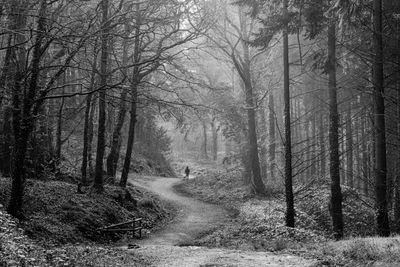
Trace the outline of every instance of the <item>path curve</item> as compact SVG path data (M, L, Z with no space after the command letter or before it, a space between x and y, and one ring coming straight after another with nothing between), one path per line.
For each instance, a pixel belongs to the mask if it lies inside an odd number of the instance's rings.
M283 254L276 254L268 252L261 252L234 250L219 248L210 248L191 246L181 247L177 245L191 240L203 232L225 221L229 218L226 210L218 206L210 204L188 197L181 195L174 190L173 186L180 182L180 179L174 178L151 177L136 178L129 181L133 184L142 187L158 195L168 201L172 202L180 208L179 214L175 220L163 229L154 233L148 238L138 242L140 248L131 251L137 256L141 256L151 261L153 266L186 267L194 267L198 266L202 267L233 266L253 267L264 266L268 267L277 266L315 266L316 262L291 255Z
M181 195L174 190L174 185L180 183L181 179L175 178L153 177L142 177L142 178L129 181L135 185L140 186L158 195L162 198L175 204L179 209L177 218L163 229L154 233L147 239L143 239L138 243L143 245L147 244L156 245L166 245L173 246L188 242L198 237L201 233L219 225L220 224L225 222L229 217L226 210L219 206L205 203L192 198Z

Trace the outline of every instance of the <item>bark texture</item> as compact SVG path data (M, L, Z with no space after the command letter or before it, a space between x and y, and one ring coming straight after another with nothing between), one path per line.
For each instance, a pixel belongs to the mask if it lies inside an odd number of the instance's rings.
M284 143L285 149L285 183L286 205L286 226L291 227L295 227L295 217L294 200L292 180L292 162L291 139L291 134L290 93L289 60L288 32L288 0L283 0L283 11L286 22L283 32L283 48L284 84L284 117L285 139Z
M127 98L127 94L128 90L124 88L121 93L120 98L119 109L117 117L117 122L114 128L112 136L111 146L109 154L107 158L107 175L115 179L119 157L120 148L121 144L121 131L124 124L127 111L127 104L126 106ZM127 76L126 67L128 59L128 38L130 33L130 29L128 21L126 21L125 26L125 30L123 44L123 53L122 66L123 70L122 71L123 79L125 80Z
M342 202L342 197L340 181L340 172L339 149L339 135L338 131L339 125L339 118L337 100L336 71L336 30L335 23L333 20L328 27L328 64L329 86L329 122L330 120L329 133L330 159L331 192L331 200L330 204L334 235L335 239L341 239L343 236L343 225Z
M126 187L130 168L130 164L133 148L135 137L135 128L137 120L137 113L138 91L138 87L141 81L142 77L138 64L140 61L140 28L141 22L140 3L136 3L136 21L135 36L134 61L136 64L134 68L133 73L131 88L131 99L130 120L128 138L126 151L124 163L120 181L120 187Z
M101 192L104 190L103 185L103 162L105 151L106 112L106 94L107 80L108 56L109 22L108 18L109 0L102 0L101 6L102 14L102 33L101 40L100 77L99 103L99 111L97 143L96 163L95 172L94 182L93 186L96 191Z
M375 180L376 203L377 211L377 234L380 236L390 236L390 231L388 214L387 191L387 170L386 147L385 120L384 80L383 60L382 13L382 0L374 0L373 5L373 26L374 32L373 36L374 50L375 53L374 58L373 84L374 86L375 112L375 165L376 169Z
M24 47L20 48L18 52L18 65L15 74L15 83L13 93L13 101L12 99L13 111L14 149L12 163L12 182L11 195L7 209L8 213L15 217L22 218L23 216L22 205L25 182L25 161L29 137L33 129L35 119L37 114L32 109L35 104L35 98L37 93L40 70L40 64L43 51L42 46L45 36L47 1L41 0L39 10L39 17L37 22L36 35L31 62L31 73L26 90L26 95L21 94L22 88L24 88L23 81L24 81L25 51ZM15 24L18 25L17 30L21 30L25 25L26 21L23 17L25 11L22 3L16 3L17 11L15 17ZM38 112L40 105L39 101L35 110ZM22 44L21 38L17 37L18 43Z

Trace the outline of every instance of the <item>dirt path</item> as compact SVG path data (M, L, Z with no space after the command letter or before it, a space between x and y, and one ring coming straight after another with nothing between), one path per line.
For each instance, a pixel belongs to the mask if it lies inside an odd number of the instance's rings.
M153 233L150 238L138 242L143 245L147 244L156 245L167 245L172 246L182 244L192 240L199 236L202 232L206 231L213 227L215 227L222 223L228 219L228 213L222 208L218 206L209 204L187 197L177 194L173 188L173 186L181 181L181 179L175 178L146 177L135 181L133 183L155 193L161 197L175 204L179 209L179 213L177 218L163 230Z
M218 206L209 204L187 197L180 195L174 191L173 186L181 181L175 178L147 177L136 180L130 180L134 184L143 187L159 195L163 198L176 204L180 209L178 217L169 225L162 230L152 234L150 238L139 241L140 248L133 251L135 254L139 254L146 258L150 258L154 266L175 266L177 267L206 266L210 267L215 266L314 266L315 262L294 256L281 254L277 255L272 253L209 248L199 247L180 247L175 245L187 242L196 238L199 234L223 223L229 218L227 211Z

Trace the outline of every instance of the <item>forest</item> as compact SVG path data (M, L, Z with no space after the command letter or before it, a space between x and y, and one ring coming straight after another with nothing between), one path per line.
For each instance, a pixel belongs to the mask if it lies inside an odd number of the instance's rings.
M123 234L111 234L104 237L99 229L139 217L143 220L144 238L137 242L140 251L125 257L117 266L219 266L199 261L199 255L209 258L226 256L230 261L220 266L264 266L258 251L278 253L280 266L360 266L381 262L394 266L400 263L400 110L400 1L383 0L25 0L0 0L0 222L13 230L0 228L0 266L82 266L110 266L116 263L113 254L127 254L116 247ZM149 245L174 247L180 261L170 259L166 251L157 263L150 260L155 253ZM14 251L24 242L34 247L22 256ZM223 250L201 250L197 256L185 246ZM52 259L39 253L43 246L54 254ZM96 258L100 245L104 247L104 257ZM185 230L188 237L170 238ZM240 251L241 259L234 257L233 248ZM18 242L20 234L28 239Z

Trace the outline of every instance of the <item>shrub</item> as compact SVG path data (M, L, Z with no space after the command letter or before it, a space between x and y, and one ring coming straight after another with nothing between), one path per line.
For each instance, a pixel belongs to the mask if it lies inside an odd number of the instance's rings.
M373 237L369 238L360 238L345 240L337 242L330 242L321 250L322 256L333 258L334 262L341 263L357 262L360 264L365 264L375 262L391 263L391 266L399 266L400 262L400 237L384 238Z
M375 234L375 227L374 210L366 198L365 200L355 189L343 186L342 190L343 198L343 214L346 236L369 236ZM302 191L302 193L296 196L296 204L298 208L297 212L305 214L315 222L315 224L311 226L315 229L331 234L332 225L329 211L330 193L330 189L327 184L317 183ZM305 221L299 220L300 224ZM308 228L307 225L303 224L304 227ZM306 219L304 215L302 219Z

